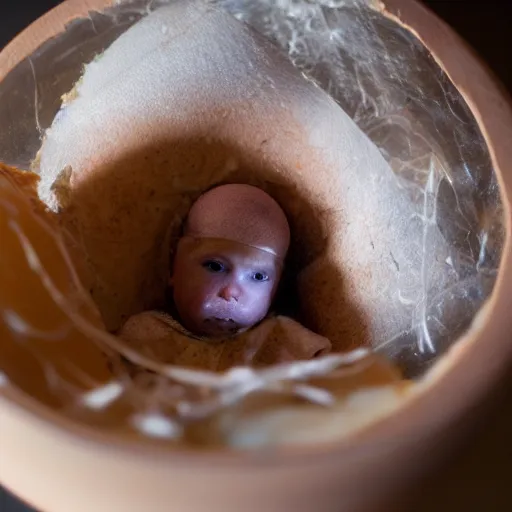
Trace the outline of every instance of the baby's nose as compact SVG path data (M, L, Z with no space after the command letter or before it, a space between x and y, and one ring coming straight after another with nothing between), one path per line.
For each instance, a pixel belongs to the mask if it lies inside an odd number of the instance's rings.
M220 297L227 301L234 301L238 302L240 298L241 294L241 290L239 286L235 283L228 283L220 289L219 293L219 297Z

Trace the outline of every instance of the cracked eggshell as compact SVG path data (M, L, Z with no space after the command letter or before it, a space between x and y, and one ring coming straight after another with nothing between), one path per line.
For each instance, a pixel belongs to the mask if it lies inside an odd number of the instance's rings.
M510 241L512 186L512 113L508 100L483 66L452 31L415 0L385 0L380 7L420 38L466 99L484 134L503 193L508 238L503 254L499 278L490 300L477 316L470 330L434 368L419 386L415 397L376 424L343 441L309 448L240 455L219 452L196 454L162 446L156 450L135 442L128 443L107 432L86 428L66 419L41 398L25 395L9 383L7 376L0 376L0 481L8 488L42 510L89 512L92 495L99 509L132 511L147 510L167 510L170 504L179 511L238 511L241 503L247 512L265 510L324 511L385 509L386 498L395 492L405 490L412 479L424 472L466 434L489 391L503 377L512 357L510 334L512 330L512 254ZM63 31L67 22L87 15L88 9L109 7L109 0L69 0L40 20L4 50L0 56L0 78L46 40ZM6 190L0 187L0 198L6 199ZM28 374L21 372L20 379L28 381ZM42 485L41 470L47 477ZM69 341L74 342L77 338L70 334ZM447 477L442 471L437 478Z

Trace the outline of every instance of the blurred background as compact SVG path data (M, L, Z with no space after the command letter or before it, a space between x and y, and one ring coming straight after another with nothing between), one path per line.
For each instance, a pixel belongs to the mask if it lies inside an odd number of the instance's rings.
M420 483L411 496L406 497L394 507L392 512L405 511L423 512L444 511L459 512L504 512L512 509L512 490L510 461L512 457L512 406L512 367L510 377L496 396L489 397L487 412L482 412L480 424L471 443L460 450L441 471ZM426 5L455 29L475 50L512 94L512 0L423 0ZM59 4L61 0L42 0L10 2L1 0L0 23L0 50L17 34L45 12ZM0 488L0 512L31 512L31 510ZM94 497L91 497L91 512L94 512ZM38 471L38 468L27 468L27 471Z

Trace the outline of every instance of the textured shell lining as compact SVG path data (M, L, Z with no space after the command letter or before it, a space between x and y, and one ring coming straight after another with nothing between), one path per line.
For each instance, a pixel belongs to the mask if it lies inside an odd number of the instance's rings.
M434 230L440 230L449 250L444 263L452 279L439 290L430 291L427 283L410 308L411 330L399 332L393 339L383 339L374 346L390 356L413 375L419 374L464 332L477 310L492 290L501 252L502 238L501 210L498 187L481 134L464 101L424 48L408 33L359 2L327 3L294 2L276 6L271 2L226 2L217 3L248 23L283 49L296 67L312 78L337 101L368 137L373 141L398 177L397 182L416 206L415 216L424 226L421 253L425 280L431 264L428 255ZM49 77L36 67L45 61L34 57L28 76L36 79L35 124L32 111L22 116L15 130L30 134L25 155L12 142L12 134L1 134L0 141L10 162L24 167L34 154L30 147L33 136L50 124L56 101L45 100ZM102 15L92 15L93 28L98 32L98 20L103 23L97 36L107 35L106 40L146 13L134 1L126 11L121 7ZM48 55L60 44L58 39L48 46ZM61 75L59 84L63 89L69 78ZM406 302L411 299L400 289L401 299ZM399 264L390 253L390 265ZM152 2L154 8L166 2ZM0 108L8 108L3 101Z

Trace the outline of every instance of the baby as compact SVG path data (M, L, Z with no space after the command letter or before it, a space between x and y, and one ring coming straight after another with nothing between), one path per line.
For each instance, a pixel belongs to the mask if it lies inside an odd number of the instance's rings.
M174 304L182 324L195 334L216 338L240 333L246 331L264 319L268 312L278 287L290 241L290 231L284 212L274 200L260 189L245 185L225 185L214 189L201 196L190 210L183 237L179 240L170 284L173 290Z
M217 187L202 195L192 207L185 224L183 237L178 242L170 279L173 301L169 313L147 312L130 318L118 335L146 354L163 362L214 370L223 370L235 365L250 365L257 366L301 359L308 359L329 352L331 344L328 340L311 332L292 319L268 314L278 288L290 242L290 229L284 212L274 199L260 189L248 185L232 184Z

